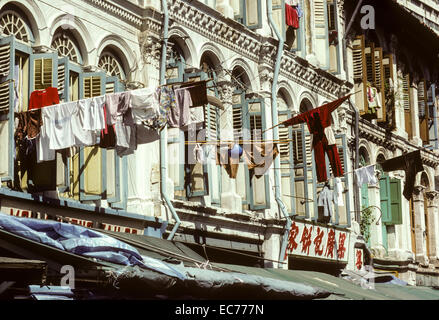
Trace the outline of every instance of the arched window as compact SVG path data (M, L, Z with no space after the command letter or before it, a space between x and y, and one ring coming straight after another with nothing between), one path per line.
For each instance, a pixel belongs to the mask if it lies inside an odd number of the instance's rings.
M119 60L115 55L110 52L104 52L101 56L99 60L98 67L106 71L108 76L112 76L116 77L120 79L125 79L125 76L122 65Z
M14 35L16 39L28 43L32 41L32 36L29 27L25 21L17 12L10 10L5 10L0 16L0 26L4 28L3 32L7 35Z
M52 42L51 47L57 51L59 56L63 56L68 58L71 61L81 64L82 62L82 58L74 37L71 34L64 32L55 35Z
M239 144L246 150L253 148L252 144L249 140L262 140L266 138L263 132L266 128L265 112L265 105L264 100L257 96L246 95L247 88L250 88L250 80L243 67L237 66L232 72L232 79L235 89L233 97L233 122L234 136L235 140L245 140ZM247 166L242 161L236 180L236 187L237 193L243 198L243 205L248 205L250 210L266 209L269 205L269 201L267 198L269 186L269 178L265 175L259 178L260 179L251 176ZM245 180L245 184L241 183Z

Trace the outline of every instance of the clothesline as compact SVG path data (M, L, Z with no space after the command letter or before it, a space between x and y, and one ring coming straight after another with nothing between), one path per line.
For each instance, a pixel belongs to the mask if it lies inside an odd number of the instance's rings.
M273 129L283 124L289 120L285 120L287 121L284 121L280 123L278 123L278 124L263 131L261 132L264 133ZM349 94L342 98L346 98L356 94L362 91L363 90L358 90L360 91L357 91L353 93ZM342 99L341 97L339 100Z
M251 144L258 143L262 143L266 142L275 144L289 143L296 140L292 139L279 139L277 140L209 140L193 140L195 141L189 140L185 141L186 146L187 145L196 144L231 144L229 143L242 144L247 143Z
M287 195L283 194L283 196L293 198L305 200L307 202L314 202L314 200L312 199L301 197L294 196L290 195Z

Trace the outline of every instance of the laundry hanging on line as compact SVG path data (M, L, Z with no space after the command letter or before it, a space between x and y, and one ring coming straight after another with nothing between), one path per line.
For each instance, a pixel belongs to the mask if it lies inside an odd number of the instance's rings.
M280 125L289 126L301 123L306 122L309 130L312 135L312 140L311 144L314 151L317 176L318 182L323 182L327 181L327 176L325 154L327 154L335 177L339 177L343 176L343 170L337 148L334 134L331 125L331 113L335 110L352 95L350 94L332 102L306 112L282 122Z
M319 194L318 197L317 202L319 213L320 218L326 223L330 221L330 220L333 215L333 211L332 204L334 201L334 191L330 190L329 185L327 184L326 183L323 189Z
M363 185L364 184L372 185L376 185L378 182L377 178L375 174L375 165L371 165L357 169L354 171L357 179L357 184L359 187Z
M410 200L412 196L414 188L416 175L420 172L424 171L421 156L421 150L417 150L407 154L390 159L387 160L379 164L382 166L383 171L388 172L400 170L405 170L406 179L403 192L404 197L408 200Z
M159 131L168 123L172 124L172 115L184 113L190 115L189 108L197 107L203 104L211 103L206 91L206 81L199 81L177 86L184 92L187 99L183 99L182 104L176 101L174 89L172 85L152 87L95 97L72 102L60 102L57 89L52 87L32 92L28 112L17 113L18 123L15 136L18 141L22 141L21 145L29 145L25 140L36 139L36 149L38 162L55 160L55 151L74 147L91 146L97 145L104 148L115 148L119 156L131 154L137 149L137 126L142 125ZM186 116L187 120L177 122L178 128L191 123L191 118Z
M277 145L272 143L258 143L256 144L247 145L243 148L238 144L230 144L227 146L220 146L217 151L217 164L223 166L230 178L235 179L237 175L238 170L241 157L244 157L244 160L250 172L250 179L254 176L259 179L261 177L265 175L265 174L271 166L276 157L280 154Z
M299 1L297 0L286 0L285 3L285 18L286 24L294 29L298 29L299 27L299 19L302 17L303 13L299 5Z

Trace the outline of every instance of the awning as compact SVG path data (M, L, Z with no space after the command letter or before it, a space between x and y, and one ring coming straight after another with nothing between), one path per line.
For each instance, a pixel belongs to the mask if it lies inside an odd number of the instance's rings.
M338 300L386 300L389 298L376 291L366 289L349 281L323 273L310 271L290 270L262 268L257 268L241 266L221 264L216 264L216 265L236 271L255 274L276 279L298 282L322 288L332 293L327 299Z
M145 255L160 260L168 260L173 259L182 261L187 266L196 266L196 264L201 264L206 262L206 259L182 243L143 235L114 232L113 231L95 230L105 234L106 234L133 246L139 251L141 255Z

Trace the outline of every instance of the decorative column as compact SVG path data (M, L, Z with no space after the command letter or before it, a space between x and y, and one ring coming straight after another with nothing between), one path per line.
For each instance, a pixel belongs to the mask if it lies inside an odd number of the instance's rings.
M130 77L129 81L138 81L142 83L147 87L152 85L157 86L159 85L160 57L161 59L161 42L159 37L155 34L148 30L140 33L138 37L140 49L141 58L136 62L136 67L131 70Z
M233 94L235 87L229 79L225 79L218 82L218 87L221 101L223 102L224 110L221 110L220 123L220 140L234 140L233 127ZM236 213L242 213L242 198L236 193L236 183L235 179L230 178L225 169L221 167L222 186L221 201L221 207Z
M424 198L423 191L426 187L419 185L414 187L413 201L414 209L414 223L415 235L415 244L416 248L414 253L416 261L423 265L428 265L428 259L426 254L425 239L424 233L425 229L424 208Z
M439 239L437 235L436 231L439 225L438 216L439 196L439 192L435 191L430 191L423 194L427 197L428 207L428 227L429 233L428 233L430 248L430 256L428 257L432 263L438 263L438 252L439 254L438 241Z

